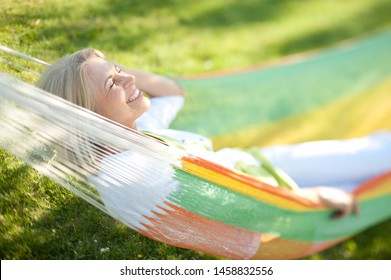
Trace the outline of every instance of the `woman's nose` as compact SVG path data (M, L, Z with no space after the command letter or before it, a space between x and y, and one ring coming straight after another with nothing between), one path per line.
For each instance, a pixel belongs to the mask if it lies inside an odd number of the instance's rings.
M121 73L120 72L119 77L120 82L124 88L127 88L131 86L135 83L135 76L129 74L123 73L125 74Z

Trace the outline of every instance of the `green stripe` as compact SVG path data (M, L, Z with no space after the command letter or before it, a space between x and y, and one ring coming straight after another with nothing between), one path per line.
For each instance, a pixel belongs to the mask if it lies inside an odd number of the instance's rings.
M391 32L389 31L347 46L332 49L297 63L230 75L198 79L179 79L178 82L185 88L187 101L182 112L173 124L173 128L192 131L211 137L215 137L233 132L256 127L311 110L330 103L342 97L360 93L372 88L391 76Z
M361 213L359 217L352 216L336 221L330 219L331 211L294 211L283 209L227 189L179 170L176 173L176 178L181 184L180 189L170 196L170 200L180 206L192 212L202 216L228 224L258 232L277 235L283 238L300 241L316 242L319 241L327 241L345 237L356 233L391 216L391 195L384 196L361 204Z

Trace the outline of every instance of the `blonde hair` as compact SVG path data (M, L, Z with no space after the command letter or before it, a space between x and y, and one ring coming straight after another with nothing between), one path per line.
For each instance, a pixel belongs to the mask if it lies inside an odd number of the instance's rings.
M96 110L92 86L87 75L86 64L88 59L95 56L98 57L105 58L102 52L91 48L87 48L66 56L57 62L48 67L41 77L37 84L38 87L44 90L54 94L84 108L95 112Z
M98 57L105 58L102 52L91 48L87 48L66 56L57 62L49 66L43 74L37 84L38 87L86 109L96 112L93 88L87 73L86 63L90 57ZM55 144L58 155L82 168L88 172L93 173L97 171L99 160L97 153L98 145L91 139L87 136L83 136L83 132L75 128L72 134L68 134L69 139L64 139L59 143L68 143L67 147Z

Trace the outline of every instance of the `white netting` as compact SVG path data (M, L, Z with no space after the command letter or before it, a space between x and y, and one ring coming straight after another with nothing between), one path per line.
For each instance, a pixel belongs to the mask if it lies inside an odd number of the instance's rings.
M180 165L179 159L182 155L182 151L136 131L127 129L87 110L81 108L51 94L37 88L16 78L0 73L0 117L1 123L0 146L23 160L43 174L56 181L100 209L125 222L129 226L134 227L129 222L129 217L124 217L122 212L127 211L127 215L142 215L144 208L154 209L155 205L160 204L168 193L175 189L174 167ZM123 209L122 199L131 204L129 209ZM102 194L107 196L102 204ZM103 169L105 176L100 176ZM160 190L156 191L157 185Z

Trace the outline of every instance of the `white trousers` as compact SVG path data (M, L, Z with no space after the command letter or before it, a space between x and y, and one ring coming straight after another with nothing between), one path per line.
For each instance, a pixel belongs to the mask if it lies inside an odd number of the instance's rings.
M272 164L286 172L300 187L321 186L327 186L336 187L347 190L350 190L369 179L391 170L391 131L381 131L364 137L346 140L331 140L308 142L298 144L273 146L262 149L263 154L270 160Z

